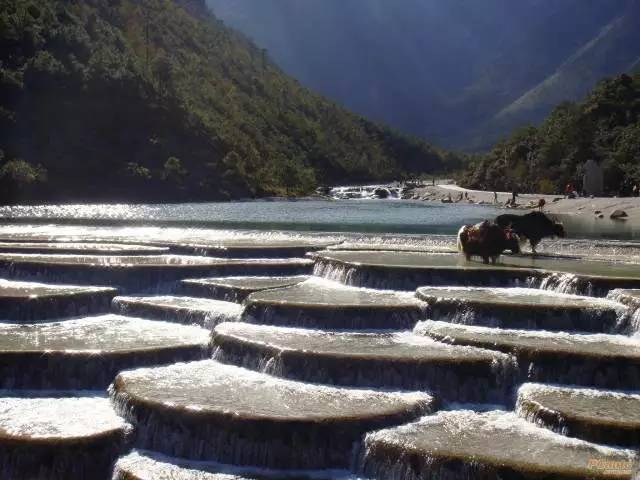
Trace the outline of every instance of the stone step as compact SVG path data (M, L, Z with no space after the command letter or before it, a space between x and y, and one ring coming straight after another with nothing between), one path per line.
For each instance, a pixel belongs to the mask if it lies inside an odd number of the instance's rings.
M347 471L337 470L317 470L313 471L295 470L272 470L261 468L242 467L219 464L215 462L193 461L171 457L153 452L140 450L135 450L129 454L119 459L115 466L113 480L359 480Z
M173 322L184 324L196 324L208 329L213 329L218 323L238 321L242 315L243 307L237 303L201 298L173 296L161 296L133 297L119 296L114 299L112 305L113 310L117 313L136 317Z
M67 242L74 243L110 243L140 245L164 248L168 248L174 253L232 258L288 258L304 256L308 252L320 251L339 244L341 239L305 238L274 232L256 233L243 233L210 229L193 229L165 227L125 227L117 226L30 225L17 229L7 225L0 233L0 242L25 243Z
M334 245L338 242L296 240L294 239L283 239L279 240L248 238L246 239L229 239L213 241L183 240L173 242L159 241L157 245L167 245L176 253L232 258L285 258L304 257L307 253L323 250L330 246Z
M608 296L609 299L622 303L633 309L640 309L640 289L617 289L610 292Z
M43 254L108 255L151 255L164 254L169 252L169 248L156 246L118 243L71 242L16 242L0 241L0 253L9 253L24 254L22 253Z
M250 294L261 291L292 286L300 283L308 279L308 276L298 275L299 276L268 277L270 276L252 277L226 277L183 280L179 288L179 292L188 296L205 297L221 300L242 303Z
M28 322L102 313L108 312L112 298L117 294L117 290L113 288L47 284L0 279L0 319L15 322Z
M504 286L527 285L536 274L535 270L484 264L475 262L467 262L462 255L403 251L341 251L321 252L313 256L315 261L314 270L315 275L352 286L413 291L423 285L464 286L468 285L481 286Z
M480 286L501 287L533 285L562 293L583 294L594 296L606 296L609 290L617 288L640 288L640 269L637 264L551 257L513 256L502 256L496 265L487 265L474 261L466 261L462 255L413 252L385 251L328 251L315 254L314 274L350 285L374 288L413 290L421 286Z
M355 445L367 431L408 421L434 410L434 399L425 393L393 393L326 387L280 379L234 366L225 365L211 360L162 367L137 369L120 373L109 390L116 409L136 427L138 448L156 451L172 456L201 460L211 460L231 464L290 469L347 468Z
M336 385L431 391L444 401L505 403L511 396L515 378L514 358L498 352L470 347L452 346L407 332L397 333L349 333L254 325L243 323L226 323L216 326L213 337L214 356L217 360L295 380Z
M110 480L114 461L126 450L131 427L124 420L115 414L107 398L93 397L25 398L0 396L0 478L10 480L62 480L77 479Z
M436 340L457 345L464 345L497 350L513 354L517 358L523 380L616 389L636 388L640 383L640 342L636 339L618 335L596 334L572 334L557 332L499 329L477 326L459 325L437 321L427 321L417 324L414 333L428 336Z
M521 288L443 287L420 287L415 296L429 304L429 318L462 324L480 325L489 327L562 331L602 332L613 333L618 332L626 326L623 320L626 310L622 304L608 300L553 292L536 289Z
M523 480L576 480L580 479L601 480L630 480L636 453L630 450L605 447L576 439L572 439L535 426L511 413L499 411L480 413L460 410L442 412L396 428L387 429L368 434L365 440L364 451L360 466L362 472L374 478L412 479L471 479L494 480L514 479Z
M113 480L256 480L256 477L240 476L226 472L217 464L208 465L204 462L189 462L185 460L174 459L149 452L135 451L119 459L114 468Z
M536 384L524 384L518 392L516 409L519 415L539 426L570 437L575 437L592 442L638 448L640 444L640 395L610 391Z
M106 388L119 371L129 368L205 358L209 351L209 331L198 327L176 325L172 323L151 321L114 315L104 315L56 322L25 325L0 323L0 388L43 389L49 388L64 389L81 389Z
M87 255L0 254L0 273L13 278L45 278L51 281L58 281L102 285L117 286L127 291L145 291L172 288L175 283L188 277L205 277L215 275L264 275L299 274L306 273L310 270L312 263L310 259L226 259L203 257L172 255L107 256Z
M416 299L413 295L402 292L380 291L349 287L317 278L312 278L307 281L291 287L254 293L246 299L243 320L249 323L328 329L403 329L412 328L419 319L424 318L424 310L427 305Z

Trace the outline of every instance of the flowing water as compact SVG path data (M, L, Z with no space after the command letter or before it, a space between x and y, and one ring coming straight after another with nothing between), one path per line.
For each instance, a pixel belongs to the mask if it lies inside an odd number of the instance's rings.
M367 199L381 192L343 188L334 195L360 197L343 201L308 200L171 205L87 205L0 207L0 456L1 478L154 480L329 479L521 479L558 478L630 479L635 450L640 446L640 424L637 418L640 376L640 247L623 228L610 240L587 240L588 235L567 221L570 239L544 239L537 255L503 256L496 266L466 260L456 252L455 234L461 224L477 222L500 212L487 207L404 201Z

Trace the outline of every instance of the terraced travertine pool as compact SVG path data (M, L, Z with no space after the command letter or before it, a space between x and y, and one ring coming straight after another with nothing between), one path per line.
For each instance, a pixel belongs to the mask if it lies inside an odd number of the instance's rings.
M396 237L237 232L198 229L5 225L0 232L0 479L233 480L254 479L631 479L637 467L640 427L640 243L555 241L544 256L504 256L496 267L468 261L452 251L452 236Z

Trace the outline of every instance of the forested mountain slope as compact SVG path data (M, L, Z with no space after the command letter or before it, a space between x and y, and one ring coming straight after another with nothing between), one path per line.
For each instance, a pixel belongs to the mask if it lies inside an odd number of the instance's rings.
M580 187L581 183L582 168L586 160L594 159L604 167L605 190L612 195L630 195L633 185L640 184L640 72L632 76L623 75L600 82L584 101L577 103L566 102L556 107L539 127L526 127L517 131L505 141L499 143L487 154L476 158L462 179L462 184L467 187L490 190L512 190L551 193L561 193L568 182Z
M298 195L309 192L319 183L389 179L412 173L439 171L457 166L458 158L361 118L299 85L273 64L262 49L209 14L202 0L83 0L0 0L0 201L70 200L206 200L273 195Z

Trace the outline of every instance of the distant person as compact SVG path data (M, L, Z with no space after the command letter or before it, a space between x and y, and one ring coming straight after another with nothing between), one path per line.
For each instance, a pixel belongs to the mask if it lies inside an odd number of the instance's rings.
M634 197L639 197L640 195L640 186L639 184L635 184L632 190L632 193Z
M498 196L496 191L493 192L494 196L494 204L497 204L498 202Z
M516 200L516 199L518 196L517 189L514 188L512 191L512 194L511 205L515 207L517 205Z
M570 183L568 183L565 188L565 192L566 198L571 199L576 198L576 192L574 186Z

